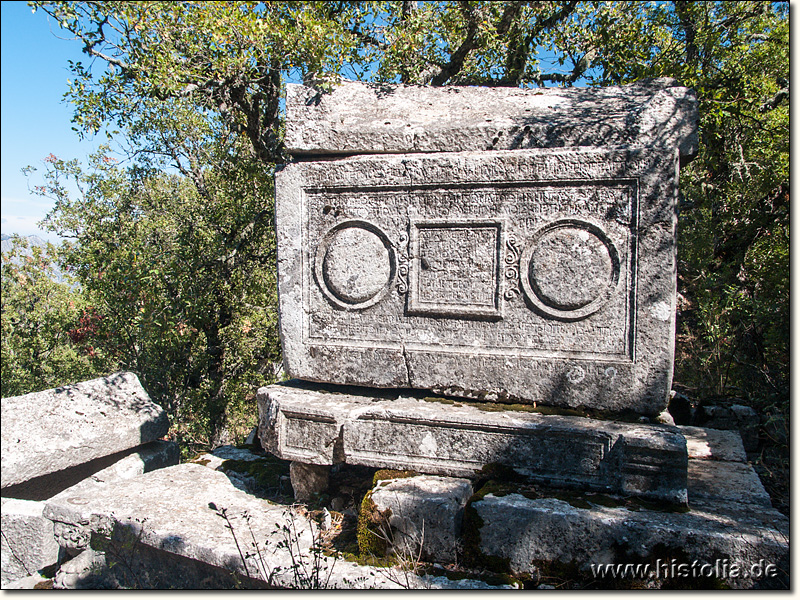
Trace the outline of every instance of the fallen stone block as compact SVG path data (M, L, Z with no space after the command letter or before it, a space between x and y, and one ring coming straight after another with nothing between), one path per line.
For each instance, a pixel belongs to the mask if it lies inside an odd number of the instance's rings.
M145 545L115 541L102 544L103 551L88 549L60 566L54 577L53 588L67 590L157 589L170 590L193 589L270 589L264 581L248 577L227 569L212 566L203 562L164 552Z
M302 512L257 498L235 488L224 474L201 465L186 463L162 469L98 489L86 496L64 493L49 501L45 509L45 517L84 537L87 547L117 565L126 562L132 567L126 579L120 580L122 572L119 568L111 574L122 587L159 587L175 569L174 587L225 587L237 579L242 587L266 587L401 588L405 585L395 570L364 567L322 555L317 549L319 527ZM452 583L408 574L413 587L460 587L481 586L475 582ZM68 575L57 579L77 585L82 571L76 567ZM96 554L83 559L89 567L99 564ZM222 572L228 575L227 584L219 583Z
M2 521L0 528L2 532L1 558L2 564L2 584L4 588L12 581L34 575L41 569L56 563L59 557L59 547L54 538L52 522L42 515L45 503L4 497L1 501Z
M163 467L178 464L180 452L178 443L159 440L131 449L126 450L63 470L3 488L3 496L32 500L46 500L73 486L90 486L96 483L107 483L131 477Z
M457 559L457 553L460 548L460 539L464 508L473 492L470 480L435 476L418 476L380 481L369 494L374 507L373 512L386 522L378 524L377 534L383 537L395 554L407 560L421 558L432 561L453 562Z
M661 425L642 425L522 411L485 410L483 405L404 396L409 390L377 394L363 388L341 388L292 382L262 388L257 392L262 447L283 459L318 465L345 463L381 468L414 470L421 473L452 476L473 476L487 465L499 462L531 478L556 484L658 498L671 502L686 503L686 443L678 428Z
M169 426L166 413L150 400L135 374L122 372L110 376L50 390L2 399L2 489L42 476L51 474L136 447L164 436Z
M697 427L683 426L679 428L686 438L689 457L688 467L689 501L692 505L702 501L723 502L772 508L771 500L756 472L747 462L747 458L740 433L736 431L728 431Z
M776 511L731 505L720 502L699 504L686 513L674 513L645 510L632 511L627 508L592 504L592 496L586 495L586 507L555 498L530 499L516 493L499 497L489 494L471 506L475 516L469 526L475 526L479 533L479 550L485 556L503 559L517 573L538 573L541 568L556 565L574 566L586 576L601 577L603 565L649 564L649 578L680 585L682 579L707 575L734 588L767 587L786 587L789 555L788 520ZM735 577L727 567L735 564L737 568ZM708 569L700 570L702 565L713 565Z

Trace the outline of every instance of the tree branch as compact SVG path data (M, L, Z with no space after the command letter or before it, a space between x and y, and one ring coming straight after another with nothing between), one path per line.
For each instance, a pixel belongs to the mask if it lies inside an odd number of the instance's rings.
M430 83L434 86L441 86L460 71L469 52L478 46L476 36L478 28L478 23L472 5L467 1L461 1L460 6L467 22L467 32L464 40L456 51L452 53L449 62L441 69L439 73L433 76Z
M759 108L759 112L765 113L775 109L784 101L789 102L789 86L788 85L781 89L770 99L765 101Z

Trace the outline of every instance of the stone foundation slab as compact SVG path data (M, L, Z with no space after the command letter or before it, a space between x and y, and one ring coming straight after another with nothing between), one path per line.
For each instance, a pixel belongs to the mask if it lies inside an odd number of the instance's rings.
M451 582L445 578L425 578L410 574L408 582L400 582L396 570L366 567L322 555L315 556L313 550L320 528L303 513L293 508L256 498L234 487L224 474L201 465L187 463L162 469L95 490L91 495L64 495L49 502L44 513L47 518L79 533L91 541L91 547L66 564L55 580L59 587L109 586L156 588L171 586L182 588L252 587L370 589L413 587L453 588L490 587L482 582L472 581ZM131 568L120 581L121 569L114 571L109 563L121 564L124 559Z

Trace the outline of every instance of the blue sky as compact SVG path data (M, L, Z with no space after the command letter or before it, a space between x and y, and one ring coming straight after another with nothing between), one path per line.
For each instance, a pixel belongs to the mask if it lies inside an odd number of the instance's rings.
M19 171L29 164L41 169L43 159L50 153L65 159L77 158L83 160L102 142L102 138L80 142L76 133L71 128L72 108L61 100L69 80L68 59L85 61L78 42L68 40L55 23L39 10L35 15L25 2L15 2L3 0L1 4L0 41L2 45L0 75L2 82L1 123L0 134L2 138L1 207L1 231L5 234L36 235L56 241L57 237L37 229L36 223L46 216L53 203L28 192L28 179ZM31 177L31 187L42 182L35 173Z

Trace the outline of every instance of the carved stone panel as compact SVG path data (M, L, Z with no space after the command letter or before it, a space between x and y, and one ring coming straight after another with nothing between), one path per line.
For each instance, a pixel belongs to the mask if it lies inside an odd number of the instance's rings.
M413 387L478 398L656 414L665 407L671 380L674 328L677 151L649 150L548 149L424 155L369 156L289 164L276 175L279 291L285 368L291 376L309 380L382 387Z
M500 269L503 247L502 222L497 220L468 220L435 219L410 222L410 253L413 258L409 267L410 285L408 299L408 314L429 316L480 317L498 318L502 316L502 297L500 293Z

